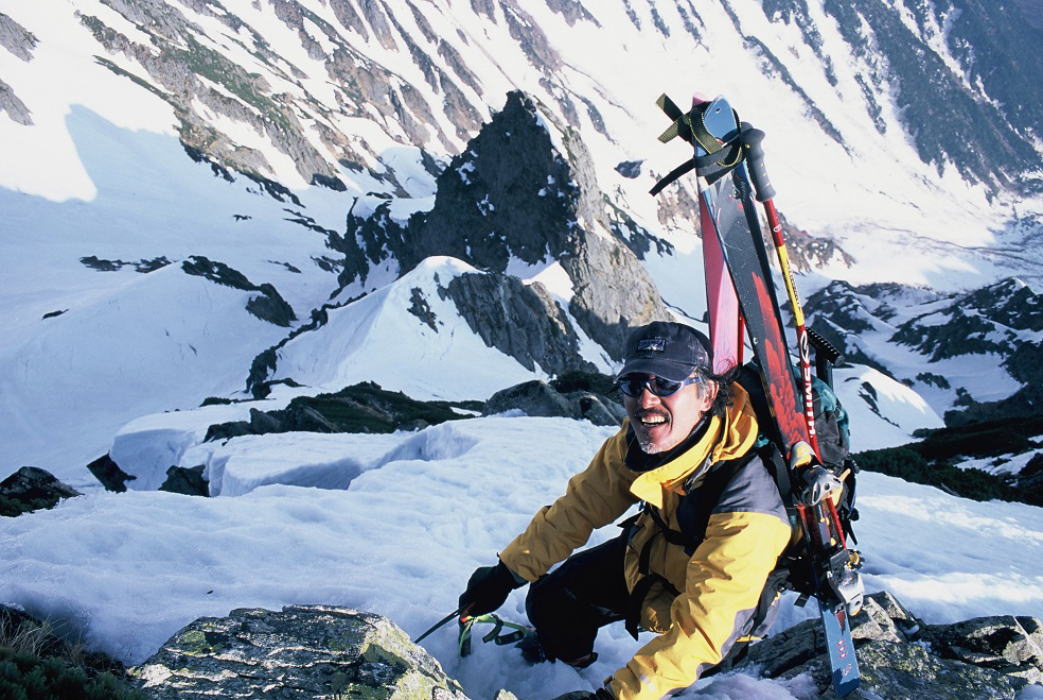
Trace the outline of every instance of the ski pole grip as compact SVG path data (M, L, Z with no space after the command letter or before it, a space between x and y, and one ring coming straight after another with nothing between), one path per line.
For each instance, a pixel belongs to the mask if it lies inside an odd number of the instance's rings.
M762 144L765 133L744 123L741 137L749 165L750 176L753 184L757 201L764 202L774 199L775 191L768 176L764 162L764 152Z

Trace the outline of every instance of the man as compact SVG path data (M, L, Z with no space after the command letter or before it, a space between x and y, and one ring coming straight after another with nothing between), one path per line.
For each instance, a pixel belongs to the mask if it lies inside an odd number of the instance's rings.
M596 659L593 647L598 628L623 619L636 639L639 627L658 633L606 681L597 694L627 700L656 700L672 690L686 687L723 660L765 615L755 615L769 575L790 538L791 529L778 489L762 462L752 450L759 434L753 410L742 387L712 375L708 339L684 324L657 322L634 330L627 340L624 365L617 379L628 415L619 433L606 441L586 470L570 479L565 495L536 514L527 528L500 553L497 566L479 568L471 577L459 603L466 614L479 615L499 608L513 588L532 582L525 605L538 643L529 646L526 653L584 668ZM639 501L642 511L626 522L622 536L570 556L596 529L613 522ZM546 573L554 564L568 559L552 573Z

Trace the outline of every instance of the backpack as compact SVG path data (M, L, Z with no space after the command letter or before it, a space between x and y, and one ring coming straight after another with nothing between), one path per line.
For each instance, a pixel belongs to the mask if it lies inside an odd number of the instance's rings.
M785 572L775 580L777 590L791 589L799 594L798 605L802 605L815 592L816 582L798 526L795 495L784 456L783 443L765 396L756 364L751 362L740 369L737 381L747 392L757 417L761 432L753 450L764 462L778 487L793 529L794 537L780 559L776 570ZM857 464L850 456L850 428L848 415L831 386L817 376L812 376L812 389L815 424L822 465L839 479L843 487L836 508L845 537L857 544L851 523L859 518L855 505Z
M681 531L672 530L651 508L652 519L663 536L672 543L682 545L690 555L704 539L709 516L734 475L754 457L760 457L777 485L791 523L793 537L766 583L746 634L734 643L727 656L713 671L724 669L744 657L748 644L762 637L774 620L775 602L785 589L798 592L797 606L803 606L809 597L815 594L818 583L806 541L801 538L795 497L784 455L783 441L764 394L759 369L754 361L739 369L736 380L748 393L761 431L754 446L747 455L718 465L707 475L701 486L687 495L678 515ZM851 523L859 517L855 506L855 489L858 466L850 457L850 432L848 415L830 385L817 377L813 377L812 386L815 425L823 466L839 478L843 486L836 510L846 537L857 545ZM637 600L632 599L632 609L627 617L628 627L636 629ZM642 598L652 580L662 578L646 572L644 591L634 590L634 598ZM681 510L692 515L682 518Z

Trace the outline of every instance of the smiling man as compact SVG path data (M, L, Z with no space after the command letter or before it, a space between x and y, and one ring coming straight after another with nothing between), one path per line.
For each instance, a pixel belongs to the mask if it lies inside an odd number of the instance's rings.
M498 565L476 569L459 601L466 614L477 615L498 609L513 588L532 582L525 607L536 632L521 644L529 661L560 660L579 669L595 662L594 643L599 627L620 620L637 640L639 628L656 633L596 691L600 697L651 700L687 686L742 648L772 621L776 595L766 583L790 537L791 527L775 482L753 449L758 438L757 418L741 385L713 375L707 338L684 324L657 322L635 329L627 340L624 365L616 380L628 415L619 432L605 442L587 469L570 479L565 495L539 511L525 530L500 553ZM637 503L640 511L622 523L623 534L597 546L572 554L586 543L593 530L615 521Z

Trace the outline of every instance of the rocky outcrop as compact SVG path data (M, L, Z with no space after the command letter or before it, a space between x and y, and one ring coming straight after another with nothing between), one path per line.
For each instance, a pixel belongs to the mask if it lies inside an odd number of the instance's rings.
M182 629L163 645L159 652L131 671L150 698L187 700L220 697L351 698L429 698L433 700L466 699L459 683L445 675L438 662L387 618L375 614L328 606L288 606L279 611L259 609L237 609L224 618L200 618Z
M660 252L668 252L668 245L652 237L619 208L609 206L599 188L589 153L576 133L558 124L524 93L511 92L505 105L438 177L435 205L429 212L414 214L405 226L390 218L388 207L380 206L368 219L349 215L347 237L333 237L333 245L346 255L340 283L364 282L371 266L395 257L403 270L411 269L427 256L447 255L461 259L484 271L503 274L513 260L536 266L559 261L575 289L568 310L581 330L604 347L609 355L617 359L630 326L669 318L669 313L638 257L655 245ZM552 308L548 328L561 326L560 313ZM549 346L559 342L551 335L539 342ZM528 367L531 360L521 352L515 356ZM512 283L500 282L496 286L506 290Z
M187 467L172 466L168 468L166 480L159 486L158 490L188 495L209 497L209 483L203 476L205 465L198 465L194 467Z
M12 120L24 126L32 126L33 122L31 112L21 99L17 96L9 85L0 80L0 113L6 112Z
M210 260L203 256L190 256L182 265L182 270L187 274L204 277L216 283L246 291L258 291L258 295L252 297L247 301L246 310L256 317L273 324L286 327L298 318L292 308L281 296L275 287L269 283L255 284L251 282L240 272L223 263Z
M1037 618L998 617L980 618L948 625L926 625L909 612L888 592L867 595L864 610L850 621L862 678L859 688L849 698L918 698L922 700L948 700L952 698L1011 698L1027 684L1043 682L1043 632ZM807 673L814 683L818 697L832 697L829 662L823 644L820 621L812 618L750 647L747 657L733 667L748 672L755 670L763 677L789 679Z
M546 291L542 284L526 285L516 278L507 275L467 273L453 279L444 290L447 297L451 298L471 329L487 344L514 358L529 370L534 370L538 367L548 374L559 374L568 370L592 370L593 366L579 354L579 337L565 313Z
M779 212L779 217L792 268L796 272L807 272L834 263L850 268L855 264L855 259L849 254L833 239L814 236L790 222ZM770 228L764 223L764 233L770 237Z
M616 240L592 234L579 244L575 253L562 257L561 264L573 281L575 292L568 309L582 329L615 360L621 360L626 338L631 328L655 321L672 319L650 277L630 250Z
M452 405L474 410L482 404L469 402L457 403L414 400L403 393L385 390L373 382L364 382L344 388L339 392L307 397L295 397L285 409L269 411L250 410L250 421L238 421L209 426L206 436L207 441L244 435L302 431L328 433L345 432L368 433L389 433L398 430L414 430L466 416L453 410Z
M555 380L549 384L538 380L529 381L497 392L487 401L483 414L489 415L511 410L519 410L530 416L565 417L581 420L588 420L596 425L618 426L627 415L622 406L609 395L590 390L589 383L570 381L575 375L566 375L564 379Z
M99 272L107 272L118 271L127 266L132 267L139 273L149 273L167 266L172 262L164 256L148 259L143 258L136 262L117 259L102 259L93 255L81 257L79 261L84 265Z
M849 47L868 100L872 96L884 104L893 101L905 124L918 126L909 129L909 137L924 162L936 164L939 173L951 164L966 178L996 185L1033 186L1028 183L1014 183L1012 175L1039 166L1039 154L1026 134L1041 135L1038 115L1043 107L1043 88L1039 81L1015 82L1011 75L1036 75L1043 67L1043 56L1029 48L1038 45L1040 32L1024 19L1029 14L1039 17L1039 8L1034 4L1007 3L969 6L962 10L959 21L932 35L931 26L940 27L944 21L933 4L922 4L902 15L883 5L866 8L848 3L828 3L824 10ZM923 47L930 38L952 48L951 59ZM952 71L945 61L957 61L962 70ZM999 105L1017 105L1002 114ZM977 124L994 125L983 131Z
M109 455L105 454L87 465L87 468L107 490L115 492L123 492L127 491L126 482L137 478L136 476L128 474L121 469Z
M23 61L28 62L32 60L35 48L39 41L35 35L26 29L8 15L0 13L0 45L8 51Z
M235 142L212 125L201 106L228 119L248 124L294 161L298 172L306 181L346 189L334 168L305 137L306 129L286 95L274 94L270 82L260 74L250 72L210 46L203 29L188 19L176 8L160 2L130 2L114 0L109 5L138 27L149 30L149 44L137 43L95 16L83 14L79 19L108 54L124 54L145 69L145 75L133 75L106 58L97 59L101 65L149 90L171 105L179 122L179 138L188 147L197 150L209 162L261 179L274 175L272 166L261 151ZM252 36L260 53L273 64L278 60L261 36L232 14L207 12L221 21L232 24L232 31ZM274 74L281 78L287 77L278 70Z
M0 482L0 515L11 517L27 512L54 507L61 499L82 495L81 493L63 483L45 470L29 466L24 466Z
M1043 684L1043 624L1037 617L991 616L976 618L948 625L929 625L924 629L923 638L929 642L932 650L941 657L995 670L1009 677L1022 679L1028 683Z

